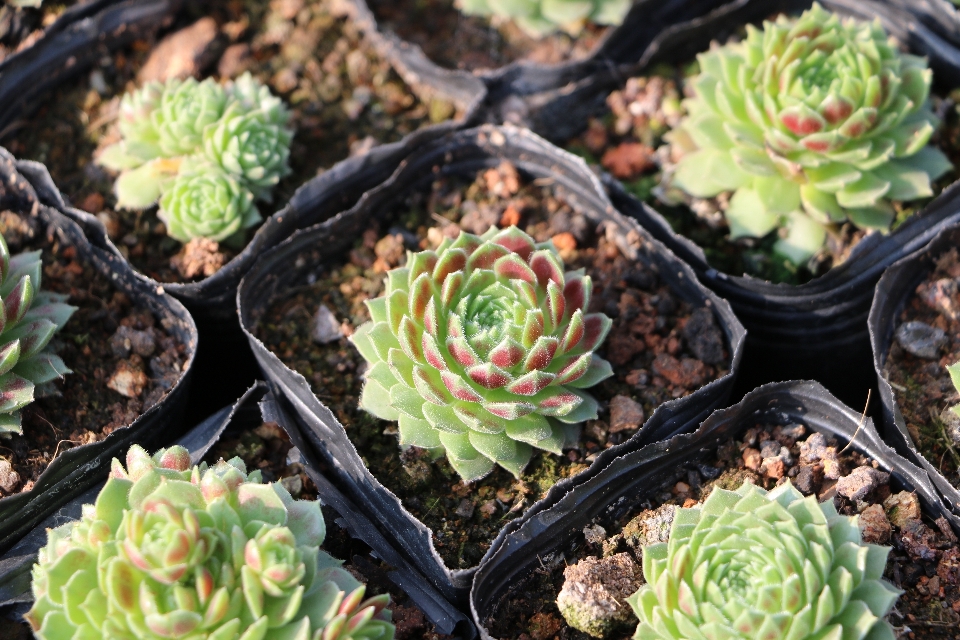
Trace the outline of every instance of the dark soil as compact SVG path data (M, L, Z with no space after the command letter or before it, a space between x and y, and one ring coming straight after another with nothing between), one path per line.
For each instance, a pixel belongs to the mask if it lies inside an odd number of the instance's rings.
M526 34L511 21L497 23L493 18L478 16L467 16L457 9L453 0L366 0L381 28L391 30L405 40L419 46L432 61L446 68L471 70L495 69L519 60L547 64L554 64L588 57L609 28L590 24L576 37L560 32L537 39Z
M661 182L662 168L674 162L662 137L678 123L683 113L680 101L688 90L686 80L699 72L697 63L684 66L660 66L649 76L630 78L621 89L608 95L604 112L591 119L585 132L565 144L569 150L602 167L621 181L628 192L653 207L664 216L675 232L690 239L704 250L709 264L720 271L733 275L745 274L778 283L803 284L845 261L865 233L846 222L830 230L825 248L805 265L798 267L774 254L773 247L778 238L776 230L760 239L746 238L729 241L727 224L720 213L721 202L730 195L678 204L667 203L657 189ZM943 116L943 123L931 142L947 154L956 167L960 167L960 116L954 106L960 96L960 92L954 92L946 99L932 95L935 111ZM894 203L897 214L893 228L923 209L933 198L912 201L908 204ZM932 185L935 196L960 177L960 169L956 168Z
M865 542L892 546L884 576L904 592L889 618L900 638L955 638L960 618L960 553L954 533L945 519L903 517L913 508L920 514L915 494L895 493L888 479L879 479L859 502L837 493L837 480L864 466L876 469L877 463L851 449L844 452L841 443L814 434L801 425L755 425L738 438L725 441L699 461L693 461L645 499L622 515L599 522L601 539L589 542L580 534L572 547L543 558L543 567L515 586L485 625L494 637L506 640L586 640L591 637L567 625L555 602L564 582L564 569L588 557L605 557L624 552L630 554L639 568L652 511L664 504L687 508L705 500L715 486L730 490L738 489L746 480L769 490L788 479L805 495L816 494L821 502L832 499L841 515L856 515L871 507L859 520ZM634 633L636 622L634 617L629 626L606 636L606 640L628 640ZM789 456L762 458L761 450L771 446L789 448ZM804 455L804 451L820 453L820 461Z
M651 270L624 258L614 244L549 188L523 183L511 165L481 172L475 181L440 180L430 192L416 192L398 206L384 232L370 228L349 256L349 260L317 275L315 283L297 288L271 306L257 328L258 337L290 367L304 375L319 398L335 413L372 473L404 502L405 507L434 532L434 544L449 568L475 567L504 523L518 516L559 480L580 473L604 449L626 440L645 419L639 415L631 424L612 423L610 405L638 409L647 417L664 401L684 396L724 374L729 358L723 347L725 342L710 313L698 312L676 298ZM600 420L588 421L578 443L562 456L536 452L519 481L500 467L480 482L466 486L444 460L432 463L424 450L413 448L399 454L396 424L378 420L358 408L363 358L345 338L323 345L311 341L314 314L323 303L349 332L369 318L363 301L381 294L386 271L405 262L405 245L415 250L438 245L444 234L457 235L461 227L480 234L492 224L504 225L515 223L540 242L554 238L568 269L584 267L593 280L592 311L603 311L615 320L610 337L599 353L613 363L615 376L590 389L601 404ZM692 317L696 330L688 341L683 330ZM708 341L716 346L715 352L698 359Z
M220 245L202 262L213 265L205 270L180 272L170 261L181 251L181 243L167 236L154 208L141 212L114 209L113 175L92 162L98 150L120 138L115 122L121 95L143 84L138 75L162 36L188 27L201 18L215 20L217 37L207 49L209 62L196 67L197 75L225 81L249 71L285 100L292 112L291 125L295 130L290 161L293 172L273 190L273 204L257 204L264 218L283 206L300 185L347 157L383 143L396 141L430 121L453 116L453 107L439 102L429 107L418 101L385 60L381 59L348 19L333 14L329 0L213 0L193 7L190 3L171 29L155 41L140 40L110 56L103 56L99 66L52 93L31 117L19 121L19 128L7 133L5 143L15 155L45 162L59 188L75 205L97 215L105 223L108 233L139 271L161 282L178 282L202 279L230 260L242 247Z
M78 0L47 0L39 7L17 7L7 3L0 4L0 62L17 52L29 47L41 37L46 29L62 14L64 10L75 4Z
M78 308L66 325L54 338L58 353L73 373L54 383L59 395L40 398L22 410L22 436L0 439L0 460L12 464L12 473L3 473L0 496L30 490L40 475L58 454L72 447L99 441L118 428L130 425L137 417L161 400L180 377L185 361L185 347L165 331L148 310L138 308L128 296L116 290L107 278L79 258L75 247L62 245L58 239L40 234L35 226L10 211L0 212L0 228L13 254L28 250L42 250L43 272L41 286L43 290L70 295L68 302Z
M234 429L225 432L204 458L208 464L213 464L222 458L227 460L238 456L246 463L248 472L259 468L265 483L280 481L295 499L318 500L316 487L305 471L298 452L292 445L285 431L272 421L248 430ZM383 593L390 593L394 622L397 626L396 640L444 640L451 637L436 632L433 626L405 593L389 579L388 574L393 568L370 555L370 548L336 524L337 513L328 507L323 507L327 533L322 548L334 557L345 561L345 568L368 587L367 597ZM4 629L0 618L0 633Z
M953 310L960 309L960 301L955 282L960 276L960 260L955 248L939 258L933 272L916 288L916 294L909 299L901 313L897 327L907 322L918 321L946 332L946 341L936 359L924 359L907 352L895 338L892 343L884 367L884 375L893 388L897 404L903 416L909 432L919 452L955 486L960 486L960 441L950 435L950 430L941 418L944 410L958 403L960 397L952 383L946 367L960 361L960 319ZM944 292L937 289L938 283L948 285Z

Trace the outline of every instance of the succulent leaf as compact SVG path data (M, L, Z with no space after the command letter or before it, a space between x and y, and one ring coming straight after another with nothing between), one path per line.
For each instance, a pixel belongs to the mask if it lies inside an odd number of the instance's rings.
M457 6L464 14L471 15L492 16L513 21L530 36L540 38L557 31L563 31L576 36L588 22L600 25L621 25L632 5L633 0L457 0Z
M389 595L364 599L365 587L339 566L340 562L317 548L324 538L323 519L318 502L294 501L280 484L260 485L258 473L247 474L241 459L191 468L189 451L178 446L151 455L136 445L127 452L126 468L114 459L111 474L93 506L85 504L81 520L52 529L33 569L34 606L26 616L38 639L135 637L145 640L187 637L199 640L251 640L266 638L291 638L343 640L392 640L395 628L390 622Z
M884 619L901 593L881 578L890 548L863 543L855 518L839 516L831 503L817 504L815 496L804 498L789 481L769 492L745 482L736 492L716 487L702 505L677 510L668 542L644 547L642 568L647 583L628 600L640 621L634 638L676 640L681 638L784 639L893 637L891 625Z
M612 375L610 364L595 354L610 328L611 320L601 313L584 314L590 298L591 280L580 271L567 272L553 244L537 245L531 237L514 226L503 230L492 229L481 237L466 233L436 249L408 255L407 267L391 271L383 297L368 302L372 320L360 326L350 339L370 365L359 406L383 420L399 420L401 444L446 450L448 461L466 481L477 480L499 464L518 477L530 458L532 446L557 453L564 440L550 422L577 423L597 416L597 402L582 390Z
M0 255L4 259L0 283L0 432L21 432L19 410L34 400L38 387L72 372L53 351L50 340L63 326L77 308L64 303L66 296L40 291L41 255L39 251L26 252L10 257L6 242L0 236Z
M906 201L932 196L931 183L953 167L943 153L927 144L939 123L928 102L932 76L925 59L901 53L879 24L842 20L816 3L798 18L781 16L760 28L748 27L745 40L715 48L699 56L700 74L690 82L695 94L684 103L688 114L667 137L680 159L667 182L700 199L732 192L725 210L732 237L761 237L777 228L782 229L775 250L796 265L804 262L820 250L826 238L826 225L849 220L861 228L888 230L893 219L890 201Z

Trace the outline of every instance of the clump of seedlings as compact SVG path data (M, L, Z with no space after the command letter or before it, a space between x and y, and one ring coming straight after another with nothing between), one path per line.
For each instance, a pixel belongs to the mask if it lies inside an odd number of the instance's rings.
M587 22L602 25L618 25L622 23L632 4L632 0L457 0L457 5L464 14L470 15L493 16L502 20L512 20L531 37L540 37L559 30L575 35L579 33Z
M293 132L287 126L290 115L282 100L272 95L269 89L247 73L224 87L208 77L205 81L170 79L166 83L152 82L121 99L118 120L122 140L105 148L97 160L103 166L121 172L114 187L119 208L144 209L160 202L159 218L165 223L168 236L185 243L200 238L217 242L240 237L243 231L262 220L253 200L272 201L271 190L290 170L288 163Z
M723 209L732 237L759 237L779 229L774 250L799 266L820 250L832 225L849 220L859 228L888 230L896 215L891 201L908 201L933 195L931 183L953 167L943 153L927 144L939 123L928 102L932 74L923 58L901 53L879 24L844 20L816 4L797 20L784 16L764 23L763 30L748 26L745 40L716 48L699 56L700 74L690 82L695 95L684 103L688 114L668 137L673 155L679 159L666 184L697 198L712 198L724 193L730 196Z
M189 451L178 445L151 455L136 445L127 453L126 468L114 459L111 474L94 505L84 505L82 519L51 530L33 571L34 605L26 617L38 638L95 637L175 638L188 636L225 640L287 637L317 640L390 639L395 636L386 595L364 599L365 587L319 547L326 533L319 502L293 500L280 483L261 484L259 471L247 472L241 459L191 467Z
M66 323L77 308L66 303L68 296L40 290L42 266L39 251L23 252L11 257L5 240L0 235L0 354L0 433L21 433L21 409L31 403L36 396L50 395L56 392L51 383L71 371L54 351L51 339Z
M613 375L611 365L593 352L605 339L613 323L604 313L587 313L593 284L582 269L567 272L553 242L539 243L513 225L502 231L493 226L481 237L461 230L456 239L445 238L436 249L408 254L405 267L389 271L385 295L366 302L372 319L358 328L351 339L370 366L360 400L361 407L383 420L398 421L401 446L413 445L443 455L466 482L485 477L497 463L518 478L531 458L531 446L560 455L571 425L597 418L597 401L583 390Z
M764 638L770 640L820 638L894 638L893 629L885 619L902 592L882 578L890 548L863 542L856 517L840 516L832 502L818 503L815 496L805 497L788 481L769 492L746 482L735 492L716 487L702 505L675 510L668 541L643 547L643 573L646 583L629 601L640 621L634 638L678 639L683 638Z

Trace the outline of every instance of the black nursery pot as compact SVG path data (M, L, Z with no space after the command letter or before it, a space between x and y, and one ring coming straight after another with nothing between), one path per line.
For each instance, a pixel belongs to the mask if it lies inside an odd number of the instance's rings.
M954 225L941 230L928 245L901 260L886 270L876 286L868 323L873 355L873 363L880 395L881 407L879 430L885 441L891 444L903 455L925 469L930 476L933 483L956 514L960 515L960 490L948 481L935 466L918 451L906 425L905 420L897 404L896 393L883 372L892 345L900 314L915 293L917 286L934 271L936 261L943 254L957 247L960 240L960 226Z
M582 529L602 514L624 513L660 492L702 461L724 441L758 424L803 425L810 430L846 443L853 441L852 448L878 462L882 470L891 473L891 484L899 490L915 491L925 513L935 519L944 516L955 531L960 531L960 521L944 503L925 472L899 455L880 438L869 418L861 425L861 415L843 404L817 382L790 381L765 385L749 393L736 405L715 412L695 431L621 455L593 477L577 486L554 504L538 509L497 541L477 571L471 593L470 607L483 639L491 640L491 635L482 623L497 614L498 606L532 572L540 567L540 559L570 547L583 536Z
M4 149L0 148L0 208L39 219L42 232L55 235L61 244L76 250L78 260L93 266L96 272L109 279L115 290L128 296L135 305L149 310L165 331L184 347L183 364L177 379L160 400L131 423L117 428L103 440L66 449L54 458L36 481L32 489L0 499L0 550L7 549L45 517L107 475L111 459L135 443L149 447L168 440L177 434L179 421L184 411L197 345L197 332L193 320L182 304L136 275L124 260L90 243L76 223L55 209L44 205L28 178L45 175L42 165L27 161L16 162Z
M259 254L283 240L296 230L315 224L353 205L364 192L386 179L395 169L398 163L420 144L462 126L462 121L448 121L417 130L400 141L375 147L370 152L343 160L319 176L302 185L285 205L265 220L243 250L214 274L196 282L163 284L163 289L181 301L193 315L204 337L204 351L213 350L219 357L245 342L236 319L234 300L238 283ZM169 25L185 5L182 0L94 0L67 10L34 45L0 63L0 131L13 130L17 120L30 114L32 109L67 79L86 72L105 54ZM46 204L57 208L80 224L93 244L122 258L122 254L109 238L102 222L94 216L71 207L52 184L40 194ZM462 118L471 117L468 110Z
M433 585L454 602L464 602L473 569L450 570L441 560L433 544L431 531L404 508L397 497L380 483L365 466L335 415L315 396L306 379L290 369L254 335L258 322L272 302L305 283L310 283L325 266L338 264L370 222L389 211L392 204L442 175L466 175L508 161L529 178L549 178L569 203L593 224L607 223L607 238L615 237L621 252L629 259L641 261L655 271L678 297L694 306L710 308L726 340L730 372L686 397L663 403L631 439L600 454L589 470L555 485L540 503L553 504L574 483L592 475L617 453L681 433L727 401L739 365L744 331L725 302L698 284L691 270L632 221L614 212L595 178L580 159L557 149L528 131L509 127L486 126L452 134L414 151L387 182L365 195L355 207L318 226L299 232L263 256L243 280L238 294L241 322L257 360L277 396L291 410L332 482L363 509L388 538L396 542Z
M729 301L749 333L745 357L749 363L737 389L747 390L766 381L802 378L818 379L852 405L862 402L872 381L866 323L873 287L886 267L927 243L944 226L960 216L960 196L953 187L890 235L872 234L859 243L845 263L803 285L774 284L756 278L724 273L710 266L702 249L685 237L678 235L659 212L630 195L619 181L605 174L604 185L617 210L637 219L647 231L693 267L702 283ZM721 41L747 23L755 23L781 12L801 11L811 6L811 0L688 0L664 5L683 7L680 18L652 39L637 38L629 50L622 50L617 61L633 63L614 69L598 70L557 85L552 95L546 92L528 100L522 87L507 88L507 96L490 89L500 100L490 101L485 117L521 122L553 142L566 141L583 131L590 116L603 109L606 96L628 77L642 75L658 63L681 63L708 49L712 39ZM945 89L960 85L960 28L948 8L934 0L822 0L827 9L866 20L879 19L886 30L908 46L912 52L928 57L936 82Z
M405 592L435 625L439 633L455 633L466 640L476 635L468 618L443 600L358 511L355 506L309 465L305 471L318 486L320 502L335 511L337 525L370 547L364 557L343 558L348 561L367 563L385 562L392 567L386 576ZM0 615L10 620L19 620L32 604L30 571L39 550L47 544L47 530L81 518L81 505L94 503L103 483L98 484L72 500L33 529L0 559ZM300 450L299 433L286 427L290 422L276 404L264 383L256 382L232 405L224 407L191 429L175 442L191 451L191 464L198 464L223 436L236 436L254 429L266 421L278 422L291 437L292 444ZM327 521L328 532L334 523Z

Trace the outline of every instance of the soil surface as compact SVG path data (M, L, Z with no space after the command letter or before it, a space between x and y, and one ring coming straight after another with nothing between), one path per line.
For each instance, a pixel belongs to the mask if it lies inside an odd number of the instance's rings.
M956 249L952 249L940 257L933 272L917 287L916 294L909 299L900 315L897 331L909 322L923 323L933 332L943 332L933 353L916 355L905 349L901 339L894 337L884 367L884 375L894 389L895 398L917 450L955 486L960 486L960 431L957 427L960 416L955 416L949 408L957 404L960 398L946 367L960 361L960 297L957 290L957 283L960 279L960 260Z
M575 37L559 32L537 39L528 35L511 21L499 20L495 17L469 16L462 13L456 8L454 0L366 0L381 28L391 30L405 40L419 46L432 61L446 68L471 70L495 69L519 60L545 64L553 64L589 57L609 28L591 24Z
M272 304L256 329L259 337L287 365L304 375L317 395L335 414L371 472L403 501L406 508L433 531L435 547L450 569L475 566L505 522L520 515L558 481L584 471L601 450L627 440L660 404L692 392L724 374L729 362L725 338L708 310L695 310L675 297L652 271L623 257L614 243L550 189L524 180L511 165L505 164L479 173L472 183L453 179L437 181L430 192L416 192L398 206L382 227L369 229L344 261L317 275L315 283L296 288ZM598 353L612 362L615 376L590 389L601 405L599 420L588 421L577 442L560 456L537 451L519 481L501 467L479 482L466 486L443 459L432 463L426 451L412 446L402 453L398 450L396 423L383 422L358 408L364 360L345 336L369 318L364 301L382 294L386 271L405 262L405 251L437 246L445 235L455 237L462 228L475 233L515 223L540 242L553 239L568 269L583 267L594 282L590 311L603 311L614 320L610 336ZM334 334L326 345L312 340L321 307L332 317Z
M47 0L39 7L16 7L9 3L3 3L0 7L0 63L13 54L30 46L42 36L46 28L53 24L63 11L75 4L77 0Z
M668 194L659 189L663 172L676 163L662 137L680 121L685 112L680 100L692 96L687 80L699 72L698 64L659 66L651 75L629 78L622 88L608 95L604 112L591 119L585 131L565 144L566 148L603 168L621 181L628 192L653 207L665 217L675 232L690 239L704 250L709 264L722 272L734 275L745 274L775 282L802 284L844 262L865 233L848 223L832 226L825 247L805 265L798 267L774 255L773 247L778 238L776 230L761 238L728 239L728 228L721 211L731 194L724 194L712 199L694 199L675 189ZM946 99L932 94L933 110L944 118L931 143L946 153L956 167L960 167L960 116L955 108L960 92L953 92ZM893 229L923 208L933 197L904 203L893 203L897 213ZM960 168L956 168L932 185L935 196L960 177ZM685 202L675 203L678 196L684 196Z
M248 472L259 468L265 483L280 481L295 499L317 500L317 488L306 473L298 450L293 447L285 431L275 423L269 422L248 430L228 429L203 459L212 465L222 458L227 460L238 456L246 463ZM360 541L351 537L347 531L335 524L337 513L328 507L323 507L327 533L322 548L336 558L345 560L344 567L359 580L367 585L366 597L390 592L394 623L397 627L396 640L444 640L452 637L438 633L422 612L387 576L392 567L370 555L370 548Z
M161 400L179 379L186 359L185 346L167 333L148 310L137 307L127 295L116 290L107 278L79 258L76 249L40 233L36 223L8 211L0 212L0 229L12 253L41 249L43 268L41 289L69 295L68 303L79 307L65 326L53 339L57 352L73 372L54 384L56 395L40 398L22 410L22 434L0 439L0 496L28 491L56 456L69 448L102 440L116 429L129 425L144 412Z
M572 565L587 560L581 567L615 556L631 569L636 588L642 585L642 546L667 539L674 507L691 507L705 500L715 486L734 491L747 481L770 490L788 478L805 495L817 495L820 501L832 500L841 515L858 515L863 541L892 547L883 576L904 592L889 618L899 638L955 638L960 618L960 557L957 538L944 518L933 522L922 510L915 494L895 491L877 463L834 440L797 425L755 425L735 439L727 439L700 461L694 460L641 503L620 516L591 524L571 547L542 559L543 567L514 588L485 625L494 637L506 640L587 640L590 636L567 625L555 602L568 574L576 573ZM631 612L621 629L604 636L608 640L629 640L638 622Z
M167 236L154 207L145 211L116 210L112 189L115 176L92 161L100 150L119 139L116 117L121 95L149 81L177 72L226 81L249 71L286 102L292 113L290 124L295 130L289 161L293 172L273 190L273 203L257 204L264 218L283 206L299 186L350 155L361 153L380 143L394 142L432 120L443 120L455 115L452 107L444 103L422 104L346 18L333 14L330 0L213 0L194 7L190 2L171 28L153 40L142 40L101 59L99 66L55 90L33 115L18 122L19 127L6 133L4 143L15 155L44 162L63 193L77 206L97 215L104 223L110 236L139 271L162 282L184 282L208 277L239 252L242 246L191 246L188 253L179 242ZM173 53L168 38L176 38Z

